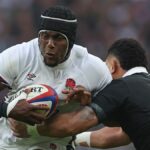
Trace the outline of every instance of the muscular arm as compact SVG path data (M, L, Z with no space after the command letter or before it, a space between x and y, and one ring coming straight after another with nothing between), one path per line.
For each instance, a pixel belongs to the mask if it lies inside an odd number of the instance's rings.
M37 127L38 131L41 134L39 135L54 137L62 137L74 135L78 133L82 132L88 129L93 126L98 124L98 119L94 111L90 107L86 106L73 112L68 113L58 114L56 115L52 118L46 123L43 125Z
M126 133L121 129L123 128L115 127L104 127L104 128L94 131L91 134L90 141L91 141L90 143L91 147L100 148L112 148L114 147L126 145L130 143L130 139Z
M83 131L85 131L91 127L97 124L98 124L98 120L95 114L91 108L89 107L85 107L82 109L80 109L74 112L69 113L59 114L55 116L44 125L40 126L37 127L40 135L54 137L63 137L67 136L74 135ZM100 148L113 148L113 147L126 145L130 143L130 139L122 129L118 127L105 127L101 129L96 131L94 131L92 132L90 138L90 143L91 147ZM83 145L82 143L77 143L77 145L86 146L87 146L84 141Z
M78 146L83 146L90 147L101 148L105 149L106 148L112 148L129 144L130 143L130 139L122 129L123 128L117 127L105 127L98 130L94 131L81 132L83 133L81 133L76 135L76 137L74 141L74 144Z

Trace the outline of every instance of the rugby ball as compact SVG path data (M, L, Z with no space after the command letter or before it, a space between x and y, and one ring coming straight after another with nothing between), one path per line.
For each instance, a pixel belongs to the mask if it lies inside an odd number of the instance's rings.
M26 97L27 102L28 102L34 105L41 105L46 106L50 109L48 111L40 110L37 112L44 114L42 115L46 116L50 114L56 110L56 107L58 103L58 96L55 90L51 87L47 85L43 84L32 84L34 85L30 85L24 88L24 90L29 89L30 89L30 91L27 95L27 99Z

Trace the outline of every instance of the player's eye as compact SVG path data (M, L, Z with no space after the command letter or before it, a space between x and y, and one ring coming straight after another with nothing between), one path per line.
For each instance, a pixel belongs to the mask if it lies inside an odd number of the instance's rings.
M49 34L46 32L41 32L40 35L43 40L48 40L49 38Z
M57 34L53 36L53 39L58 41L63 40L66 38L64 36L60 34Z

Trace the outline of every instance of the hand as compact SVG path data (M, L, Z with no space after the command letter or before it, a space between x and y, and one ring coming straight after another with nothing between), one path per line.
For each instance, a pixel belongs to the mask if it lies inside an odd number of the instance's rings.
M21 92L23 93L11 102L8 104L7 111L7 116L19 121L21 121L27 123L31 125L38 124L42 123L45 119L45 118L46 117L41 114L35 111L38 110L48 110L48 108L44 106L36 105L29 104L25 99L26 99L27 93L23 92Z
M24 123L17 121L13 119L8 118L10 119L8 119L9 123L9 126L12 131L13 131L13 135L20 138L25 138L30 137L27 131L27 125Z
M71 101L75 101L80 102L81 105L87 105L91 103L91 93L84 88L83 86L79 85L74 88L70 90L63 90L62 92L65 94L67 94L66 103L70 102Z

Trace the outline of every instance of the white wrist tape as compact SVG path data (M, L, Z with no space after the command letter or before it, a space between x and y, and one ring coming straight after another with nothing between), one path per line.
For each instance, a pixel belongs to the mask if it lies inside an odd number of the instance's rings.
M19 96L9 103L7 109L7 116L9 116L9 114L14 107L15 107L18 102L19 101L27 98L27 94L24 92L22 92Z
M76 136L75 143L77 146L83 143L84 145L84 143L88 145L89 148L90 146L90 140L91 132L85 132L81 133L77 135Z

